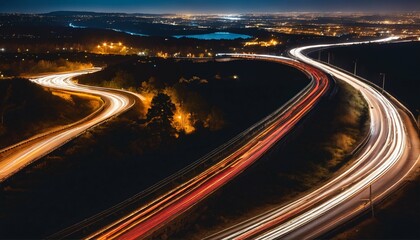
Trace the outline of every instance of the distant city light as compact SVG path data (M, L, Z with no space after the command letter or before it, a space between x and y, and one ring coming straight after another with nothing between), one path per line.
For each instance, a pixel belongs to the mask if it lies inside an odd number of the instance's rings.
M118 54L123 55L133 53L128 49L134 49L131 47L125 46L123 42L115 42L117 43L111 42L103 42L102 44L98 44L92 51L95 53L104 54Z
M237 21L242 20L241 16L239 15L229 14L231 15L227 15L220 17L223 19L233 21Z
M268 47L275 46L282 43L275 39L271 39L270 41L256 41L259 39L255 39L257 40L247 42L246 41L244 45L245 47L250 46L258 46L256 45L263 47Z

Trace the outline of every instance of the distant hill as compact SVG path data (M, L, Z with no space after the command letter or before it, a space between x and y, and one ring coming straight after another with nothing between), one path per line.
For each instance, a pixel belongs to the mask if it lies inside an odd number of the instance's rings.
M157 14L137 13L120 13L114 12L116 13L108 12L103 12L83 11L54 11L52 12L51 12L43 14L41 15L50 16L67 16L86 15L97 16L116 15L126 15L128 16L132 15L151 16L176 15L174 14Z

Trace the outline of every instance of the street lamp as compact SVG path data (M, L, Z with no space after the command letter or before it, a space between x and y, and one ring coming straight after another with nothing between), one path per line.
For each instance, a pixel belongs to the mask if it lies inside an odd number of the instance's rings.
M380 73L380 76L382 76L382 94L385 90L384 91L385 84L385 80L386 74L384 73Z
M354 62L354 74L356 77L357 73L357 58Z

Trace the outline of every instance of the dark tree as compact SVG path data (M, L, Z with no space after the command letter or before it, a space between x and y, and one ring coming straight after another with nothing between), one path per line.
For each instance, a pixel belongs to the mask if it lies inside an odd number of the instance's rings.
M12 95L12 84L10 84L7 89L5 94L4 94L2 102L0 106L1 120L1 125L5 124L4 123L4 117L7 111L13 107L15 105L9 102Z
M173 128L172 123L174 112L176 108L170 97L166 94L162 93L158 93L152 100L150 109L148 111L146 116L147 118L148 126L152 131L154 133L162 135L171 136L175 133L175 129Z
M115 85L115 87L120 88L127 88L134 84L135 81L133 75L128 73L128 72L122 70L118 70L115 75L115 77L110 81L113 82Z

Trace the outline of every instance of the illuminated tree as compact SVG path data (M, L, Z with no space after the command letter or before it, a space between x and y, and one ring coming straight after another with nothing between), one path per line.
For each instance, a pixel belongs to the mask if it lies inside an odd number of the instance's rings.
M151 105L146 115L147 119L147 124L151 129L155 133L163 133L170 136L174 134L175 130L172 124L173 119L176 108L170 97L166 94L162 93L158 93L152 100Z

